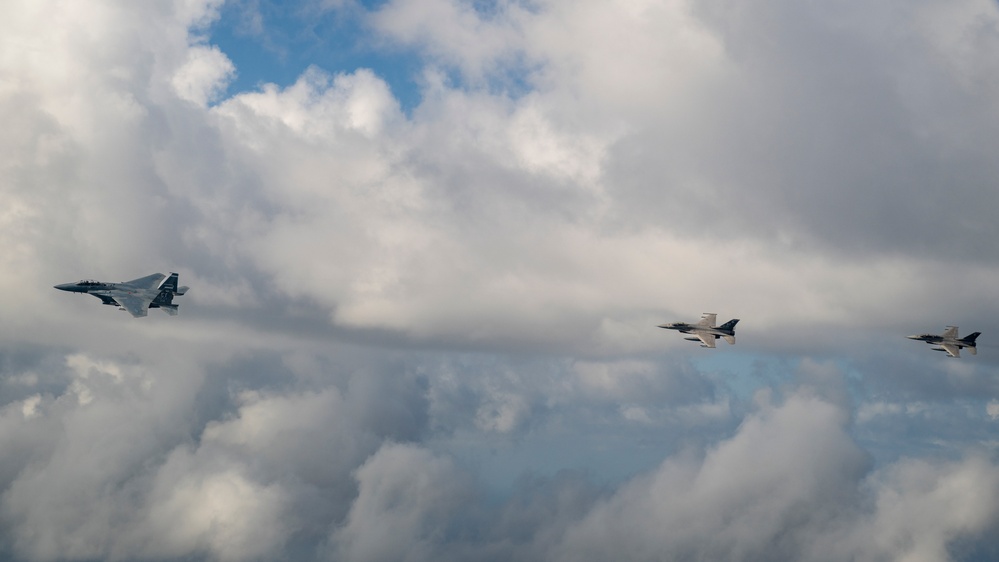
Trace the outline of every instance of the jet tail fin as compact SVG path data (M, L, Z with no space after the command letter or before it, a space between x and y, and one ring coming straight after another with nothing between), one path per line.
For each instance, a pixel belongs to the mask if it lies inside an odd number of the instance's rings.
M183 295L188 289L188 287L178 287L178 279L179 277L177 273L171 273L158 287L159 293L152 302L152 305L162 307L166 310L168 309L164 307L174 306L172 303L174 295ZM176 312L170 313L175 314Z
M733 319L720 326L719 325L719 329L731 330L735 330L734 329L736 325L740 320L741 319Z
M974 346L977 338L982 332L975 332L961 339L961 341Z
M179 274L171 272L169 276L160 284L158 288L162 291L167 290L173 293L178 292L178 284Z
M178 314L178 305L161 305L157 308L159 308L168 314L168 315L175 316Z
M961 340L968 351L973 355L977 355L976 338L982 333L978 332L973 332L975 333L970 334Z
M735 343L735 336L725 335L726 336L722 336L730 345L734 345Z

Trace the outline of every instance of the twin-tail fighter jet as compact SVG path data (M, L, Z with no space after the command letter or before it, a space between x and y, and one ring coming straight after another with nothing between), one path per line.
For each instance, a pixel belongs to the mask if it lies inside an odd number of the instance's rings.
M958 327L949 325L942 335L926 334L907 336L910 339L922 341L928 344L941 346L932 348L937 351L947 352L948 356L956 358L960 357L960 348L967 348L972 355L977 355L976 339L981 332L975 332L963 338L958 338Z
M676 330L686 334L693 334L697 337L685 337L686 340L701 342L701 347L710 348L715 348L715 340L720 337L725 339L730 344L735 344L735 327L740 319L733 319L720 326L715 325L717 315L713 313L705 313L699 322L693 324L682 322L669 323L657 326L666 329Z
M55 285L54 288L65 291L92 295L100 299L106 305L118 306L122 310L126 310L134 317L145 317L149 308L158 308L172 316L178 314L178 305L172 303L173 296L183 296L190 287L178 287L178 273L171 273L168 277L158 272L135 280L118 283L103 282L92 280L83 280L73 283Z

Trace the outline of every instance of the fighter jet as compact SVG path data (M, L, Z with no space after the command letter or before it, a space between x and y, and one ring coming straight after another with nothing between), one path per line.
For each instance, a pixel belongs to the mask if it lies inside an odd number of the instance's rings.
M940 335L926 334L907 336L910 339L922 341L928 344L941 346L933 348L933 350L946 352L948 356L956 358L960 357L960 348L967 348L972 355L977 355L976 339L981 332L975 332L963 338L958 339L958 327L954 326L948 326L944 333Z
M149 308L158 308L172 316L178 314L178 305L172 303L172 297L184 295L190 287L183 286L178 288L178 273L171 273L168 277L158 272L144 277L126 282L114 283L91 280L83 280L73 283L54 285L56 289L71 292L89 294L97 297L106 305L118 306L120 310L126 310L134 317L146 317Z
M705 313L697 324L692 324L681 322L669 323L657 326L666 329L676 330L686 334L692 333L697 337L685 337L686 340L701 342L701 347L710 348L715 348L715 340L720 337L725 339L730 344L735 344L734 328L740 319L733 319L720 326L715 326L717 314L711 313Z

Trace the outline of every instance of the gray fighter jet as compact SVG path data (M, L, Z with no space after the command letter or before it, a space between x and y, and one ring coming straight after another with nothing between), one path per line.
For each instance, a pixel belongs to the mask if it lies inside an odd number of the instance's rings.
M705 313L699 322L694 324L682 322L669 323L657 326L666 329L676 330L686 334L692 333L697 337L687 337L683 339L694 341L700 341L702 347L715 348L715 340L720 337L725 339L730 344L735 344L734 328L740 319L733 319L720 326L715 325L717 315L713 313Z
M954 326L947 326L945 331L942 335L926 334L907 336L910 339L922 341L928 344L941 346L933 348L933 350L946 352L949 357L960 358L960 348L967 348L972 355L977 355L976 339L981 332L975 332L963 338L958 339L958 327Z
M55 285L54 288L65 291L92 295L97 297L106 305L118 306L122 310L126 310L134 317L146 317L149 308L158 308L171 315L178 314L178 305L172 303L173 296L183 296L190 287L178 287L178 273L171 273L168 277L158 272L142 278L120 283L103 282L92 280L83 280L73 283Z

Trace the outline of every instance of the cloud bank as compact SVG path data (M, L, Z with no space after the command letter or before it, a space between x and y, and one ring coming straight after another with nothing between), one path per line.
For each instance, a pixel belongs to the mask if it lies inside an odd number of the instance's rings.
M984 0L803 5L792 1L492 2L390 0L370 9L350 2L306 2L299 7L358 19L368 47L419 57L419 103L405 111L378 67L332 72L316 64L291 84L227 92L239 69L211 36L222 2L189 0L140 4L89 0L72 4L14 1L0 24L0 271L0 554L11 560L774 560L986 560L995 558L999 480L995 436L997 363L987 334L999 333L993 147L999 139L999 8ZM50 286L82 277L119 280L170 269L192 288L176 317L129 318L88 298L54 293ZM667 319L694 319L704 310L742 319L738 346L705 351L653 328ZM950 362L900 335L936 330L947 323L983 332L980 356ZM268 3L244 3L252 21L266 27Z

